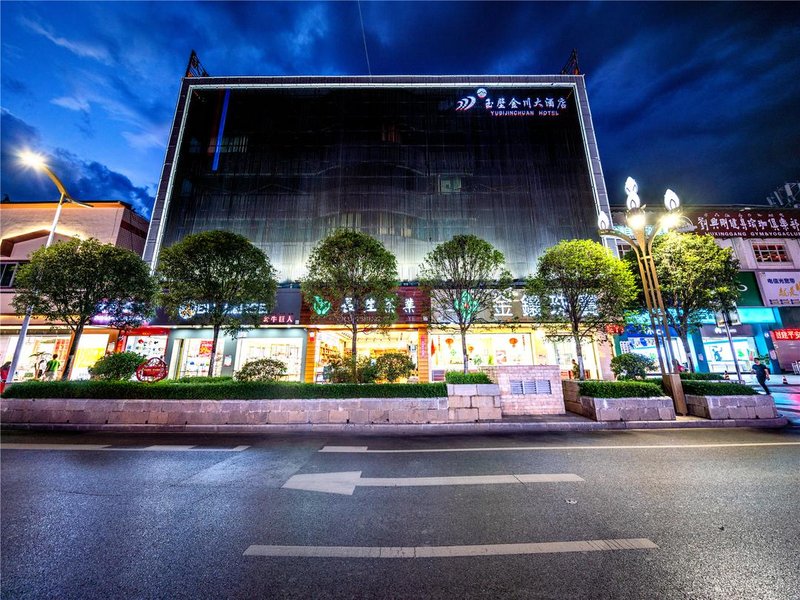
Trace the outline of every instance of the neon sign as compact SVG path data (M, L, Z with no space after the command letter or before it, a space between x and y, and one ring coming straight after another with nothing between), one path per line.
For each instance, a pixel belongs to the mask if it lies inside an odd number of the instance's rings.
M485 88L479 88L474 95L468 95L463 97L456 102L455 110L459 112L468 112L478 105L494 117L507 117L534 116L538 117L559 116L568 108L566 97L539 97L529 96L525 97L513 95L502 94L493 98Z

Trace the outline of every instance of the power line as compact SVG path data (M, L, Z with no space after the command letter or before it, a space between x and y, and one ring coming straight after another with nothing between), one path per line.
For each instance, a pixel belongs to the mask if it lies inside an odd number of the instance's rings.
M366 60L368 69L368 73L370 76L372 75L371 70L366 40L362 11L361 10L360 0L357 0L359 14L362 33L362 37L364 46Z

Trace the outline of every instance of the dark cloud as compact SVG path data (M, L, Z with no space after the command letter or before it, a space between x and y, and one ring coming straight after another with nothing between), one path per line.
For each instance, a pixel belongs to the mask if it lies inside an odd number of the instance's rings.
M80 200L114 200L126 202L142 215L149 218L154 200L146 187L135 186L127 177L95 161L87 161L63 149L56 149L50 157L50 165L71 195ZM0 109L0 126L3 132L0 148L0 193L7 194L14 201L37 201L57 199L58 193L49 179L20 165L17 154L23 150L34 150L42 144L39 131L4 109Z

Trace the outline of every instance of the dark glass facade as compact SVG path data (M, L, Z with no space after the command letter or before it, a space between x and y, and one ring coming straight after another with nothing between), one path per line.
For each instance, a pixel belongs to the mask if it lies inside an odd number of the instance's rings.
M542 250L566 238L596 238L596 208L604 202L596 193L599 165L592 169L586 148L595 148L593 134L587 142L584 125L589 108L577 97L580 86L516 82L512 84L351 83L241 84L210 78L184 87L173 133L174 162L166 164L149 238L160 234L160 245L167 246L189 234L211 229L225 229L245 235L268 254L283 281L301 278L311 247L337 227L354 227L379 238L397 257L401 280L414 280L423 257L431 248L459 233L473 233L501 249L515 278L530 275Z

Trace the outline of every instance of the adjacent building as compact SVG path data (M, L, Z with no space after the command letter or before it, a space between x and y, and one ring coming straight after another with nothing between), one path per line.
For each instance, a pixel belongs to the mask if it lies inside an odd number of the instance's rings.
M800 371L800 302L800 209L764 207L724 206L688 207L682 212L687 221L685 229L694 233L712 235L719 246L731 248L740 265L738 280L741 295L733 324L729 326L731 341L723 323L718 324L714 315L709 314L699 331L691 336L691 351L694 364L703 372L735 373L737 360L742 371L750 372L754 357L768 357L772 373ZM621 350L637 352L655 357L653 336L629 327L627 334L621 337ZM676 342L674 350L683 362L687 359L681 344ZM624 223L624 212L614 212L614 222ZM620 244L620 251L625 252L624 245Z
M46 244L58 202L21 203L5 202L0 204L0 221L2 228L0 243L0 364L11 360L18 342L22 318L16 314L12 304L15 286L15 276L19 266L27 262L31 253ZM64 204L57 226L54 242L78 237L82 239L93 238L131 250L141 255L146 238L148 222L124 203L113 201L92 201L89 208L70 203ZM72 337L71 330L63 323L50 323L34 317L28 331L16 373L17 380L34 378L39 363L53 354L66 356ZM114 349L118 335L117 330L105 327L99 316L80 338L72 373L72 379L88 378L88 368L108 351Z

